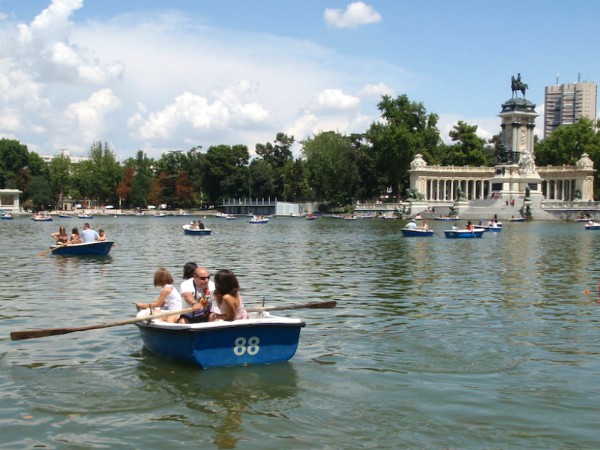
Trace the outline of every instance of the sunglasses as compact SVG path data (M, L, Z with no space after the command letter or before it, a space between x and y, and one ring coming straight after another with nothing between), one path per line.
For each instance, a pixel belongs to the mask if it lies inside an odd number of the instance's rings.
M210 275L208 276L198 276L194 275L194 278L197 278L202 280L206 280L210 279Z

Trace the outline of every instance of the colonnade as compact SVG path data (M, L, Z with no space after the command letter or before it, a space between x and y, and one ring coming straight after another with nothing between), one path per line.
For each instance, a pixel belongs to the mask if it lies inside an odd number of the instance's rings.
M425 188L419 191L422 193L427 201L434 201L438 200L445 201L451 201L458 200L458 187L462 191L462 195L465 200L470 200L485 199L490 192L490 180L465 178L451 178L453 179L432 177L427 176L418 181L418 184Z
M576 179L563 179L560 178L556 179L547 179L542 181L541 190L546 200L570 201L575 200L576 183Z

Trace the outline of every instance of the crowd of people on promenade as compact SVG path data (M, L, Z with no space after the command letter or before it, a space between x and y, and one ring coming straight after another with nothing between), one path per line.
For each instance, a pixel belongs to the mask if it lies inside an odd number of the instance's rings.
M104 230L100 229L97 231L93 230L88 222L83 224L83 229L80 234L78 227L73 227L70 235L66 233L66 226L60 226L58 232L54 232L49 235L55 239L57 245L63 245L87 243L98 241L107 241L107 236Z
M193 262L187 262L183 268L183 280L178 290L174 285L174 280L170 272L164 268L158 269L154 275L154 286L161 288L160 295L151 303L134 303L139 310L149 310L150 315L154 312L178 311L191 308L191 312L183 314L174 314L164 318L165 322L181 324L221 321L230 321L249 318L244 305L237 276L230 270L224 269L216 272L212 281L209 271Z

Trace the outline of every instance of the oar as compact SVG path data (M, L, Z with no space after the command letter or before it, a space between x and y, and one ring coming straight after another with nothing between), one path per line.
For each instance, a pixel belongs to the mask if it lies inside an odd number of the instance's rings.
M293 305L271 306L262 307L246 308L246 312L258 312L267 311L286 310L290 309L313 308L334 308L336 305L336 301L323 301L319 302L312 302L304 304Z
M131 319L124 320L111 323L93 325L89 326L70 328L55 328L49 329L27 330L12 332L10 334L11 340L18 340L38 338L42 337L66 334L73 332L84 331L118 326L157 319L177 314L182 314L192 312L192 308L182 309L183 310L168 311Z
M110 323L82 327L68 328L57 328L49 329L27 330L12 332L10 334L11 340L20 340L38 338L42 337L66 334L73 332L84 331L106 328L130 324L166 317L172 315L189 313L193 311L193 308L181 309L183 310L169 311ZM249 312L255 312L292 309L309 308L332 308L336 306L336 301L325 301L321 302L312 302L304 304L281 306L273 306L250 308L245 309Z
M41 252L36 255L37 256L43 256L48 253L55 249L63 247L69 244L69 241L58 246L54 246L47 250Z

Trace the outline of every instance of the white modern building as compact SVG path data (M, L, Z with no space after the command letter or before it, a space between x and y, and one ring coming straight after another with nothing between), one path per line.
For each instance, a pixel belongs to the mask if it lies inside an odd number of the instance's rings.
M596 117L597 93L597 85L593 82L578 82L559 85L548 86L545 88L544 121L544 138L548 137L555 129L561 125L568 125L577 122L580 118L585 117L595 121Z

